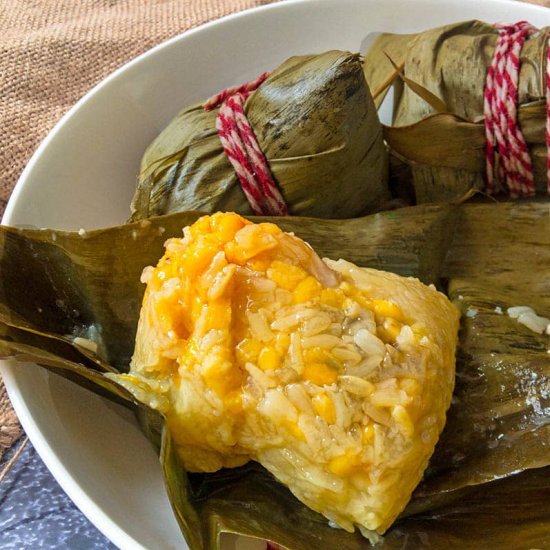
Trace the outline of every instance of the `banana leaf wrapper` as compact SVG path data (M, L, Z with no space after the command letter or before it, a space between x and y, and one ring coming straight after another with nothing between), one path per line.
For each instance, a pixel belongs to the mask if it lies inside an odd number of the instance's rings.
M550 362L548 336L536 334L507 316L498 314L495 308L530 304L541 316L550 314L550 206L548 202L419 206L346 221L278 218L276 223L310 242L322 255L346 258L361 265L417 276L427 283L437 283L464 312L475 306L479 314L464 318L458 352L456 393L446 426L425 477L404 514L387 533L379 549L454 547L464 549L481 547L545 548L550 544L550 452ZM167 488L175 512L191 550L218 548L221 533L230 532L270 540L292 549L305 550L315 546L355 550L369 545L360 535L329 528L325 519L304 506L257 464L207 475L187 474L180 466L162 417L137 401L110 379L108 373L127 370L143 290L138 280L143 267L158 260L166 236L177 235L201 214L192 211L81 235L57 231L4 228L0 229L0 356L34 362L134 408L146 434L159 450ZM98 344L95 351L85 344L87 338Z
M320 55L292 57L271 73L267 79L246 101L245 112L291 214L305 216L349 218L381 209L390 196L388 185L388 158L377 113L362 71L359 55L338 51L331 51ZM222 148L215 126L217 109L206 113L200 103L183 109L150 145L143 156L137 188L131 206L131 220L135 221L153 216L189 210L214 211L232 211L249 215L253 213L244 195L234 170Z
M375 103L380 106L392 82L395 82L393 102L393 119L391 125L384 127L384 135L392 155L408 168L418 203L445 201L461 197L471 190L483 190L485 186L485 150L486 142L483 112L483 104L486 75L494 54L498 33L492 25L475 20L452 24L409 35L383 34L378 37L365 56L364 65L365 77L376 98ZM532 159L537 193L546 193L546 167L547 149L545 143L546 106L545 91L546 51L549 28L544 28L526 40L521 52L518 91L518 119Z

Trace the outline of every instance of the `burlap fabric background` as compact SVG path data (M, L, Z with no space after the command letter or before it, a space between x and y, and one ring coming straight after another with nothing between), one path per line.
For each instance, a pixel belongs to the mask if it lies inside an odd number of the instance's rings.
M0 215L2 214L12 189L24 166L40 142L55 123L82 95L116 68L156 44L183 31L224 15L247 8L270 3L275 0L0 0ZM22 434L0 379L0 456ZM532 0L535 4L550 5L550 0Z
M269 3L274 0L0 0L0 217L3 212L10 194L23 168L36 148L56 122L84 93L118 67L153 46L188 29L230 13ZM0 457L22 433L0 379Z

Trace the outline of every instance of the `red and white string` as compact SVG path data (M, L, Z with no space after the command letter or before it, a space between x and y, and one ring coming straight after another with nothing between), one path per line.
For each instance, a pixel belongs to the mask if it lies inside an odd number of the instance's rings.
M204 105L204 110L211 110L220 106L216 119L216 127L223 148L236 173L244 193L255 215L264 215L279 216L288 215L288 209L283 197L271 173L267 160L260 147L244 111L244 104L249 95L261 85L270 73L265 72L253 81L242 85L226 89L209 99Z
M536 191L532 161L525 140L518 123L517 111L518 99L518 87L521 50L526 39L538 30L527 22L523 21L512 25L498 25L499 34L492 62L488 70L484 95L484 109L486 140L486 161L487 193L492 194L498 191L496 182L500 181L504 184L512 198L533 196ZM550 63L550 52L547 47L546 80L546 108L547 112L546 131L546 146L550 148ZM550 159L547 154L547 167L548 189L550 193ZM497 153L500 161L497 169L496 160Z

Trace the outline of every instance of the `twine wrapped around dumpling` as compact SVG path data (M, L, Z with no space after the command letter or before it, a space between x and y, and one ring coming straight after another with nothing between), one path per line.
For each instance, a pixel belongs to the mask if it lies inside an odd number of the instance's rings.
M383 34L379 36L365 56L364 69L367 81L375 97L375 105L380 106L391 83L395 80L392 126L384 126L384 135L392 155L392 164L399 166L404 164L410 171L417 203L458 199L473 190L484 190L486 182L486 133L484 121L484 96L487 74L493 60L500 30L494 26L480 21L468 21L448 25L416 34L404 35ZM548 39L548 28L528 34L520 53L517 106L518 122L529 152L537 193L547 193L547 148L545 140L546 110L546 51Z
M244 110L291 215L348 218L379 210L390 197L387 181L388 159L376 110L364 77L359 56L348 52L332 51L319 55L292 57L271 73L261 85L246 101ZM183 109L149 146L143 157L136 191L132 203L132 221L157 215L189 210L199 210L207 212L229 210L244 214L254 213L242 190L234 170L223 150L215 125L217 109L205 111L201 103Z

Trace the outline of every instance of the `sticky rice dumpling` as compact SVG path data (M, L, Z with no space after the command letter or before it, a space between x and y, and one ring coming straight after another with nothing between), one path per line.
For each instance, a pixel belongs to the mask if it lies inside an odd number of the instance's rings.
M381 126L363 72L359 56L348 52L331 51L324 54L292 57L271 73L263 83L246 100L244 111L291 215L348 218L378 210L390 198L387 182L387 154L383 141ZM253 214L233 168L222 147L216 128L217 109L205 111L202 102L183 109L148 147L142 159L141 170L131 208L133 221L157 215L190 210L207 212L230 210L243 214Z
M381 34L365 54L364 68L367 81L376 98L377 107L381 104L394 76L393 115L391 124L384 128L384 134L396 166L395 174L406 166L410 174L418 202L438 202L459 198L472 189L484 190L486 177L486 133L484 121L484 96L488 71L495 55L499 31L497 26L477 20L472 20L447 25L408 35ZM519 54L519 67L517 97L518 122L524 137L533 167L534 183L538 194L547 193L547 148L545 140L546 110L546 88L545 79L548 30L543 28L527 36Z
M119 381L143 400L164 413L184 467L191 472L211 472L257 460L302 501L342 528L385 531L404 508L423 473L443 426L454 384L454 359L459 313L444 295L414 279L356 266L345 261L321 260L305 242L269 223L254 224L235 214L218 214L203 217L184 231L184 237L167 240L166 252L156 267L145 268L142 278L146 285L130 373L119 376Z

